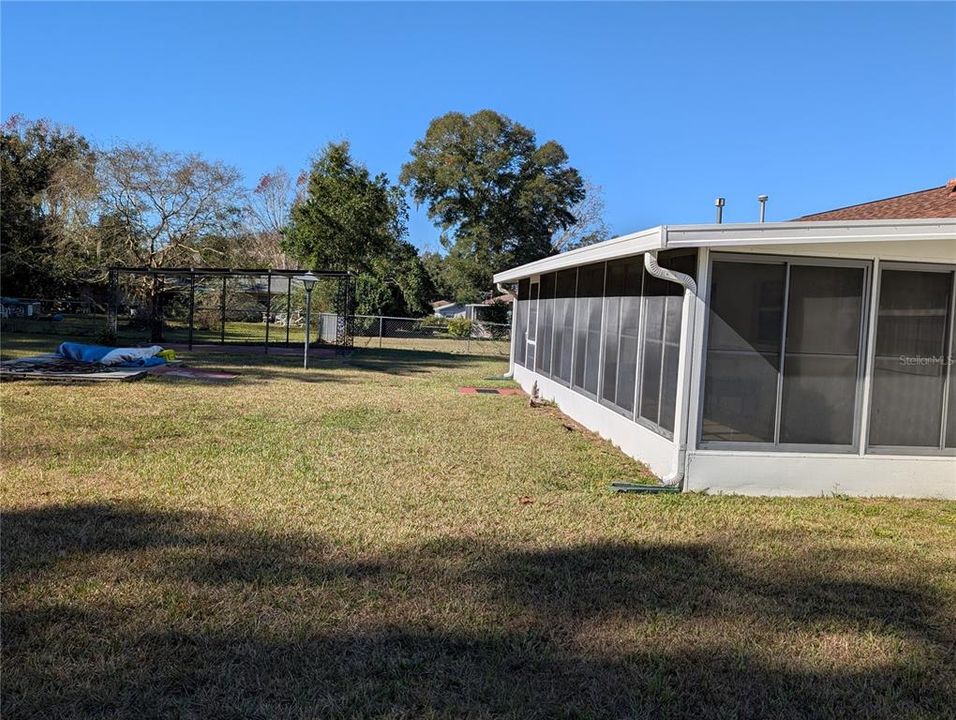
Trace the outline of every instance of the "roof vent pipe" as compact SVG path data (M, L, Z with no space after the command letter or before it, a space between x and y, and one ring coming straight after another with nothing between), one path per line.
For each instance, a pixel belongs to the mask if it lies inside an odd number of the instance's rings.
M720 225L722 222L722 218L723 208L725 204L725 198L721 197L717 197L715 201L716 211L716 222Z
M768 195L763 194L758 196L758 202L760 203L759 222L764 224L765 220L766 203L768 199Z

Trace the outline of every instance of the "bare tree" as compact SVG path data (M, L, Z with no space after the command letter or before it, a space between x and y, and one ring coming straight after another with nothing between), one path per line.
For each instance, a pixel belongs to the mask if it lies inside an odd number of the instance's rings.
M240 228L242 197L238 170L222 163L206 161L199 156L161 151L150 145L120 145L102 154L96 167L99 190L98 217L108 218L125 242L127 254L135 264L157 269L170 266L204 264L209 253L223 253L208 239L234 236ZM162 340L161 306L164 287L159 277L152 277L141 289L149 303L153 340Z
M223 163L206 161L199 156L160 151L151 145L122 145L105 152L101 157L97 169L100 191L100 214L117 218L124 229L130 254L141 265L158 268L174 264L189 264L202 259L202 240L209 237L228 235L237 231L242 198L237 170Z
M302 175L295 183L284 168L278 167L272 172L263 175L254 189L249 193L244 211L248 235L246 241L247 245L246 252L261 264L271 267L286 269L288 265L288 259L281 247L282 232L289 221L291 209L301 193L302 184Z
M605 207L602 188L590 182L584 182L585 197L572 207L571 211L576 221L566 229L557 231L552 237L552 247L554 252L558 253L578 247L594 244L610 237L610 232L604 220Z

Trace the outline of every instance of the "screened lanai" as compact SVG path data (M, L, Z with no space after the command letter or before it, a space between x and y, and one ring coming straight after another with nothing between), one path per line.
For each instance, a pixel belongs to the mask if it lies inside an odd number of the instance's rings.
M525 340L515 344L513 361L669 438L673 436L683 293L682 286L649 275L642 254L630 257L576 267L519 280L514 335ZM696 272L696 250L662 254L660 264L693 277Z
M690 489L779 494L853 493L956 497L956 219L936 220L782 223L711 226L664 226L550 258L496 275L496 282L516 282L518 297L513 336L514 377L523 387L557 403L562 410L648 464L665 481ZM657 276L648 257L691 282Z
M956 445L956 414L952 375L954 273L952 267L907 263L882 263L875 285L872 261L712 253L703 401L699 446L721 448L819 450L849 452L858 451L868 403L867 452L952 452ZM875 298L875 348L871 373L867 376L868 303Z

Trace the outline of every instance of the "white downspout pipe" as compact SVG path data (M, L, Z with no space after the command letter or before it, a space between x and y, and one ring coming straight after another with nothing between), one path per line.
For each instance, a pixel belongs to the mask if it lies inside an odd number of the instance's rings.
M676 453L674 471L662 479L662 483L667 486L681 486L685 475L689 416L689 400L693 362L696 307L698 289L695 280L689 275L661 267L657 260L657 249L644 253L644 264L647 271L652 276L681 285L684 289L682 309L682 336L679 350L678 373L678 396L676 400L676 415L674 438Z
M509 351L509 367L507 372L501 376L501 379L513 379L514 371L514 359L515 345L518 339L514 337L514 330L516 322L517 312L517 290L513 293L514 299L512 313L511 332L510 330L511 339ZM503 294L509 294L511 291L503 287L501 283L496 283L496 288Z

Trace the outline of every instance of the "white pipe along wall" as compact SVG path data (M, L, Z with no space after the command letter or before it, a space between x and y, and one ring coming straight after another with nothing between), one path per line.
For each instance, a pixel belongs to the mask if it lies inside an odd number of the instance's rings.
M509 350L509 364L508 371L500 379L513 379L514 375L514 359L515 345L518 339L514 337L514 331L516 323L517 307L518 298L517 287L513 292L504 288L501 283L496 283L496 288L503 294L513 294L514 300L512 304L512 317L510 333L512 337Z
M684 478L687 458L687 442L689 415L689 402L694 350L693 346L697 296L698 290L695 280L686 274L661 267L657 260L657 250L649 250L644 255L644 265L649 274L655 277L681 285L684 289L682 309L682 335L678 364L679 391L676 401L676 413L674 438L675 452L674 471L661 479L662 484L672 486L681 484Z

